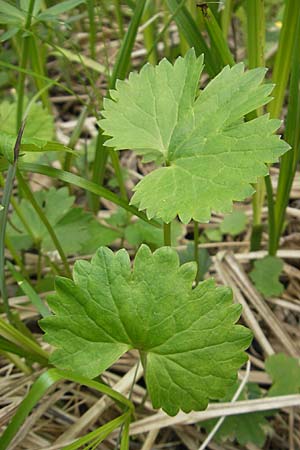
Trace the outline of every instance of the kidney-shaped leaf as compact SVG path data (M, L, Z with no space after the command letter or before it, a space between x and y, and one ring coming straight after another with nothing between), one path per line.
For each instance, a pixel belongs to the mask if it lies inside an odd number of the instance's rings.
M238 368L246 361L246 354L242 351L247 348L251 340L251 332L242 326L235 324L240 315L240 306L232 304L232 293L227 287L216 288L213 280L204 282L192 289L196 271L195 263L187 263L180 267L177 252L165 246L153 253L144 244L137 253L132 271L128 253L124 249L115 253L104 247L100 248L90 263L85 261L76 262L74 270L74 281L58 277L56 284L56 295L49 298L49 304L55 315L41 321L46 340L57 348L52 355L51 362L60 368L69 369L89 377L95 377L110 366L127 350L134 348L139 350L146 373L146 384L155 408L161 407L172 416L180 409L187 411L205 409L209 400L223 397L227 388L235 381Z
M203 65L203 57L196 58L193 48L183 58L179 57L173 65L164 58L158 66L145 65L139 73L132 73L127 81L117 81L116 90L111 91L111 98L105 101L103 115L100 125L106 134L112 137L105 144L118 150L129 148L144 156L145 161L154 161L165 165L152 172L136 185L132 203L146 210L148 217L158 217L168 223L178 215L185 224L192 218L201 222L208 221L212 210L225 213L231 211L233 201L242 200L253 193L251 183L255 183L258 177L267 175L268 170L266 164L274 162L290 148L279 136L273 135L280 125L280 120L270 120L268 114L246 122L242 121L245 115L269 102L273 86L269 84L262 84L266 70L262 67L245 72L243 63L238 64L231 68L226 66L207 86L203 91L198 91L198 84Z

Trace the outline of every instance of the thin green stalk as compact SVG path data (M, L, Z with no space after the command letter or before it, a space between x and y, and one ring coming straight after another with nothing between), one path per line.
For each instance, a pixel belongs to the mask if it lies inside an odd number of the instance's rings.
M247 42L248 64L250 69L257 67L265 67L265 61L264 57L265 47L265 21L264 0L247 0L246 4L247 18ZM265 198L265 179L259 178L255 186L255 193L252 200L253 214L253 220L251 238L251 251L260 250L263 229L261 217L262 215L262 209ZM254 117L263 113L263 107L258 110L249 116Z
M264 53L265 51L265 19L264 4L264 0L246 0L247 22L247 46L248 62L249 68L264 67L265 63Z
M46 317L50 315L51 314L48 308L43 301L28 282L23 276L22 274L15 269L14 265L8 262L8 267L15 280L16 280L20 288L26 296L30 299L31 303L35 306L42 317Z
M33 71L40 75L45 76L44 67L44 61L43 54L45 49L43 44L37 42L37 38L33 35L30 40L30 58L31 64ZM43 79L39 77L35 77L35 83L38 91L43 91L41 97L43 104L44 108L46 108L51 115L52 113L51 103L49 99L48 90L45 90L45 83Z
M17 355L13 353L6 352L2 350L0 350L0 354L1 354L6 358L13 363L14 367L18 368L21 371L26 375L28 375L32 374L32 369L23 362L21 358Z
M92 59L96 59L96 24L94 11L95 9L95 4L94 0L87 0L87 6L89 21L89 39L90 55Z
M288 110L286 124L286 128L284 137L287 142L291 145L292 149L281 158L279 178L276 199L275 210L276 232L276 251L278 248L279 240L283 230L286 208L288 204L291 190L298 163L300 159L300 15L299 13L297 29L295 35L290 85L288 104Z
M198 248L199 242L199 224L198 222L194 220L194 259L197 265L196 282L198 284L200 280L200 276L199 257L199 246Z
M181 0L179 4L177 6L172 14L168 17L167 13L165 13L163 17L163 21L164 25L162 29L157 35L154 41L152 47L148 50L144 64L149 58L149 57L154 49L157 45L159 41L163 38L164 42L164 53L166 57L169 57L170 50L169 52L168 37L166 31L168 30L171 23L185 3L186 0Z
M164 245L167 246L171 246L171 222L169 223L165 223L163 224L164 238Z
M269 235L269 255L271 256L275 256L276 254L276 244L275 246L276 240L276 224L275 219L274 202L274 198L273 189L272 187L270 175L265 176L265 182L266 186L268 203L268 213Z
M233 0L225 0L224 4L224 8L222 11L221 22L223 35L225 39L226 40L227 40L229 31L232 14L233 6Z
M0 60L0 67L4 67L4 68L12 70L14 72L18 72L21 74L25 75L29 75L40 79L48 82L60 88L67 93L75 97L77 101L81 104L84 104L84 101L71 89L61 83L58 82L46 76L41 75L31 70L22 68Z
M48 365L48 353L43 350L37 343L27 336L22 332L18 330L10 324L6 322L0 318L0 335L9 341L23 349L34 356L35 360L39 362L43 365Z
M25 181L20 171L18 169L17 176L19 185L25 195L32 205L34 209L45 226L59 254L61 259L67 276L71 278L71 271L67 259L60 243L53 228L48 220L39 204L37 202L29 187Z
M13 186L17 168L17 164L20 146L25 126L25 122L23 121L19 130L14 149L14 159L13 164L9 165L6 181L3 194L2 207L0 211L0 290L2 297L5 312L9 322L13 323L13 316L10 309L9 305L8 296L5 278L5 236L9 210L10 201L12 194Z
M205 26L209 35L212 47L216 53L219 62L224 66L228 65L233 66L235 62L222 31L212 11L208 8L207 10L202 10L202 13Z
M215 76L219 71L219 67L215 63L214 59L212 56L211 51L206 42L193 18L189 12L185 7L184 4L181 6L182 2L179 2L179 0L166 0L166 3L171 13L174 14L174 19L177 25L180 32L182 32L190 46L195 48L195 51L197 55L204 53L205 57L205 66L207 71L211 76Z
M125 413L120 416L110 421L104 425L93 431L78 439L73 443L69 445L62 447L62 450L76 450L80 448L84 445L93 440L92 447L89 446L84 448L95 448L94 444L98 445L110 434L124 423L128 420L128 413Z
M156 65L158 60L156 44L155 43L155 39L157 32L155 24L153 22L148 24L147 23L155 14L156 10L156 6L155 1L151 0L153 1L147 2L145 9L142 20L144 25L147 24L146 27L143 32L145 47L147 51L148 60L152 65Z
M80 114L75 127L72 133L67 146L72 149L74 149L82 131L83 126L88 113L88 106L84 106ZM66 153L66 155L64 163L64 170L66 171L70 171L73 153Z
M119 37L122 39L124 36L124 27L123 18L120 1L118 0L113 0L114 4L114 10L117 24L118 24L119 33Z
M28 278L28 274L26 269L20 256L14 246L11 240L7 234L6 233L5 240L5 245L9 251L12 257L21 270L25 277Z
M0 212L0 270L0 289L2 297L5 312L8 319L10 323L13 323L13 317L9 305L8 296L5 279L5 235L10 199L12 192L13 186L16 170L16 165L14 164L9 166L5 187L3 195L2 209Z
M22 46L20 66L22 69L26 69L29 53L31 35L26 35L26 31L30 31L32 16L35 0L30 0L27 15L25 26L25 36L23 37ZM17 112L16 129L17 133L20 128L22 120L23 114L24 99L25 87L25 72L20 72L19 77L17 91L18 95L17 104Z
M109 88L113 90L117 79L123 79L126 77L130 64L131 54L144 9L146 0L139 0L136 4L130 24L122 42L114 67L113 72L110 78ZM126 191L118 157L113 156L112 150L104 146L104 142L102 134L97 142L97 153L100 148L100 154L96 156L93 171L92 180L95 182L99 182L102 186L108 155L110 152L113 165L119 176L118 181L123 195ZM95 196L92 201L93 203L93 209L95 212L95 206L98 201Z
M273 93L274 100L269 105L269 110L271 118L276 118L280 117L281 112L285 96L285 93L288 82L290 72L292 55L298 18L300 13L300 2L293 0L285 0L285 8L281 31L280 30L279 44L275 60L272 76L272 81L274 82L275 86Z

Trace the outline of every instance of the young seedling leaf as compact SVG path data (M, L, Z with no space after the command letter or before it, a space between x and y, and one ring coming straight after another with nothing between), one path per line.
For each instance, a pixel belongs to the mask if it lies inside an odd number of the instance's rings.
M267 435L268 428L270 428L266 417L270 415L270 412L257 412L253 413L243 414L227 417L221 427L216 434L214 438L216 441L223 442L228 439L232 441L236 440L242 447L248 444L254 444L259 448L263 448ZM260 389L258 385L251 383L249 383L240 396L238 400L245 400L258 398L262 397ZM233 387L229 389L227 394L221 401L227 402L231 400L238 387L238 382ZM216 420L211 420L204 423L203 425L208 432L212 429L216 422Z
M286 355L282 353L274 355L268 357L265 364L266 372L271 376L272 380L272 387L269 389L268 394L270 396L278 396L283 395L296 394L300 393L300 360Z
M242 211L236 210L234 210L230 215L226 216L220 226L220 229L223 234L229 234L233 236L239 235L241 233L246 229L247 222L247 218L246 214Z
M268 297L277 296L283 293L284 287L279 281L279 277L283 268L283 261L277 257L271 256L267 256L262 259L255 261L254 265L254 269L250 272L250 276L256 287L264 296Z
M118 150L129 148L144 156L144 161L152 161L164 165L146 176L136 185L132 203L141 209L145 209L149 218L156 217L168 223L178 215L182 222L187 223L192 219L202 222L209 221L212 210L226 213L231 211L233 200L243 200L254 192L251 183L255 183L258 177L268 174L266 163L273 163L289 149L288 145L273 133L280 127L280 121L272 119L265 115L247 122L242 121L245 115L269 102L273 86L269 84L262 84L266 70L262 68L245 71L242 63L229 67L225 67L207 86L203 91L198 91L198 84L203 66L203 57L197 58L192 48L184 58L179 57L173 65L164 58L156 68L149 64L145 65L139 73L131 73L128 80L116 82L116 90L111 91L111 98L105 100L103 115L100 125L106 134L112 137L105 144Z
M37 201L42 208L62 245L63 249L66 254L82 253L92 253L101 245L107 245L114 241L120 234L116 231L108 228L100 224L91 214L86 212L81 208L73 208L74 197L68 195L68 189L66 187L59 189L52 188L48 191L38 191L34 194ZM22 199L19 208L22 215L25 220L26 226L16 211L13 213L7 227L7 232L12 241L17 249L27 249L35 245L41 246L41 249L45 252L56 250L47 230L29 201L26 199Z
M210 398L216 399L224 396L226 389L236 380L236 370L248 359L244 352L251 340L251 331L236 324L241 312L240 306L232 304L232 292L226 287L216 288L213 279L202 283L192 290L192 286L196 272L196 264L190 263L180 266L177 252L169 247L162 247L153 253L145 244L137 252L132 270L128 253L123 249L114 254L109 248L101 247L91 261L77 261L74 268L74 281L59 277L56 282L56 294L49 298L49 305L55 315L41 321L41 326L46 333L45 340L57 348L51 356L51 362L55 365L94 378L114 363L126 351L133 348L139 350L144 367L147 386L154 408L163 408L169 415L175 415L181 408L184 412L205 409Z

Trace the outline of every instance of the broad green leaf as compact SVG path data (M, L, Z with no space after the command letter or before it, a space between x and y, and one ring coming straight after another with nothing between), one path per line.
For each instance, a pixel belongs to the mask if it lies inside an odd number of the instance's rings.
M286 355L282 353L274 355L268 357L265 364L266 372L271 376L272 380L272 385L268 392L268 396L278 396L283 395L296 394L300 393L300 360Z
M90 263L86 261L77 261L74 268L73 280L58 277L56 281L56 294L47 300L55 315L42 320L41 325L46 334L44 339L57 348L51 357L51 362L58 367L68 369L92 378L98 375L113 364L123 353L134 348L139 350L146 373L146 383L154 408L163 408L171 416L181 409L185 412L207 408L208 398L216 399L224 396L227 388L235 381L237 369L248 359L243 351L251 341L251 332L242 326L236 324L242 308L233 304L231 291L224 287L216 288L213 279L202 283L192 290L192 286L196 272L196 265L191 262L180 267L176 251L168 247L162 247L152 254L149 248L143 244L136 255L132 270L129 255L124 249L115 254L106 247L100 248Z
M247 223L247 218L246 214L242 211L236 210L234 210L230 215L226 216L220 226L220 229L223 234L229 234L233 236L234 236L238 235L244 231L245 231Z
M268 428L270 428L266 419L270 412L256 412L254 413L249 413L226 417L224 422L214 437L215 440L223 442L228 439L232 441L236 440L240 445L244 446L248 444L255 444L259 449L263 448L267 435ZM245 400L259 398L262 396L259 386L250 382L239 397L238 400ZM222 400L225 402L231 401L234 394L238 387L238 383L230 389L227 394ZM212 429L216 422L216 420L211 420L202 424L208 432Z
M68 195L68 189L65 187L60 189L51 188L49 191L39 191L34 194L37 201L42 208L62 245L63 249L66 254L80 253L92 253L101 245L107 245L114 241L119 235L119 233L100 224L91 214L86 212L81 208L73 208L74 197ZM31 231L31 236L16 212L13 213L10 221L7 227L7 232L17 249L27 249L33 246L40 245L44 252L54 251L55 247L47 230L29 201L23 198L19 207L26 222Z
M268 297L281 295L285 287L280 283L279 278L283 268L283 261L277 257L271 256L267 256L262 259L255 261L254 265L254 269L250 272L250 276L252 280L257 288L264 296Z
M268 174L266 163L273 163L289 149L288 145L273 133L277 130L281 122L277 120L270 120L268 114L246 122L242 121L245 115L269 102L273 86L269 84L262 84L266 69L260 68L245 72L243 63L231 67L225 67L207 86L202 92L197 89L203 65L203 57L196 58L193 48L183 58L179 57L173 65L164 58L157 67L146 64L139 73L131 73L127 81L117 81L115 90L110 91L111 98L105 100L103 115L100 125L106 134L112 137L105 144L118 150L129 148L144 156L144 161L154 161L165 166L153 171L142 179L135 188L132 203L147 211L148 218L157 217L168 223L177 216L186 224L192 219L202 222L208 221L213 210L225 213L231 211L233 201L243 200L254 192L251 183L255 183L258 177Z

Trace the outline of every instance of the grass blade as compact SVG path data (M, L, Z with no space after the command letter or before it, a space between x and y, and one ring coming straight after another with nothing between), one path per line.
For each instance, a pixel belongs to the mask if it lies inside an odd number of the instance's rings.
M281 158L279 178L276 199L275 210L276 236L270 236L270 243L272 252L276 253L279 244L279 240L283 230L285 215L285 211L288 204L293 181L300 157L300 14L299 14L296 32L294 39L294 46L289 94L288 111L284 139L291 145L292 150L288 152Z
M130 66L131 54L142 17L146 1L147 0L139 0L136 4L128 29L125 35L114 66L112 75L110 76L109 88L113 90L117 79L123 79L127 76L128 70ZM111 150L103 145L103 137L101 133L97 141L96 151L96 155L93 168L92 180L96 183L103 184L105 169L109 152L111 152L113 165L118 175L121 174L121 170L119 166L118 154L113 155ZM91 199L92 206L94 213L97 209L98 205L98 196L92 195ZM122 176L119 176L118 179L121 191L126 192Z
M197 55L204 53L205 57L205 65L206 69L210 76L215 76L219 72L219 68L216 64L209 48L205 40L188 10L183 6L178 9L179 4L178 0L166 0L166 3L171 13L174 14L174 19L180 32L183 34L186 40L192 48L194 47Z
M9 210L10 201L12 194L13 186L17 168L17 164L21 142L25 126L24 120L19 130L14 149L14 159L12 164L9 164L8 172L3 194L3 199L0 212L0 291L2 296L4 307L5 312L8 319L13 324L13 318L10 309L8 301L8 297L5 279L5 236Z
M51 314L48 308L26 279L22 276L22 274L15 269L14 265L8 262L7 265L14 278L25 295L27 295L30 300L32 303L37 309L42 316L42 317L46 317L50 315Z
M295 38L297 22L300 12L300 2L292 0L286 0L283 21L279 39L279 45L274 65L272 79L275 84L275 87L273 93L274 100L270 103L269 110L271 117L276 118L280 116L284 100L286 88L287 86L290 73L292 54Z
M222 65L222 67L227 65L234 66L235 62L222 31L212 11L208 8L207 10L202 9L202 12L204 23L210 38L212 48L215 50L218 60Z
M126 417L133 412L133 404L128 399L118 392L115 391L106 385L66 371L60 371L56 369L50 369L40 376L33 384L29 392L19 406L16 413L0 439L0 449L6 449L34 407L54 384L64 379L69 380L82 385L87 386L109 396L123 405L128 410L125 415ZM64 447L67 449L79 447Z

